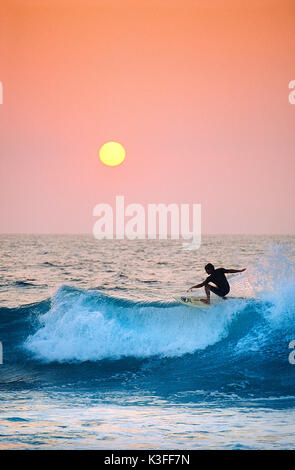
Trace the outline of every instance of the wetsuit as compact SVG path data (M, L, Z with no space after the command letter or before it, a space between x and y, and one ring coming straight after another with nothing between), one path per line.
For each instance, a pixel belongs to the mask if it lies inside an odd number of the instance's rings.
M215 284L218 287L211 286L210 284L210 291L221 297L222 297L226 296L229 292L230 291L230 287L225 275L227 271L226 269L222 268L217 268L219 269L215 269L213 273L209 276L208 276L204 282L206 286L207 285L211 282Z

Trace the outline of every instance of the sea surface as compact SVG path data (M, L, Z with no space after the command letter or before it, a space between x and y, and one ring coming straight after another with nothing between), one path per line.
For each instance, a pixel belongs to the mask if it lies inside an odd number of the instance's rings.
M295 337L295 236L204 236L199 250L185 249L181 240L96 240L90 235L0 235L0 339L3 349L3 363L0 367L0 449L291 449L295 447L295 366L289 362L289 344ZM232 299L207 308L193 308L178 303L172 298L205 278L204 265L209 262L228 268L247 268L246 272L230 278Z

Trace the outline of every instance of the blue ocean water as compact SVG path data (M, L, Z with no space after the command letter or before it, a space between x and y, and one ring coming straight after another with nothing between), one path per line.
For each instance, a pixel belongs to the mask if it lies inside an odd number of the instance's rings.
M295 236L205 236L199 251L184 250L181 241L171 240L95 240L90 236L2 235L0 253L0 340L3 346L3 363L0 367L0 449L145 449L149 448L166 449L294 449L295 392L295 366L289 363L289 342L295 338ZM172 299L205 277L204 266L208 261L229 268L248 268L246 272L230 279L232 300L204 309L183 306Z

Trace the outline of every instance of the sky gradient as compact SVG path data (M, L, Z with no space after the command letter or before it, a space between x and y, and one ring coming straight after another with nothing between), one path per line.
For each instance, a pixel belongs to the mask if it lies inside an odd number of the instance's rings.
M295 234L294 199L294 181L295 171L294 142L295 106L288 102L288 83L295 78L295 0L220 1L200 0L117 0L2 0L0 10L0 71L4 100L0 108L0 202L1 218L0 233L91 233L94 225L93 208L98 203L114 204L116 195L124 195L127 203L202 203L202 233L258 233ZM126 149L126 160L119 167L107 167L100 162L98 154L100 146L110 140L119 141Z

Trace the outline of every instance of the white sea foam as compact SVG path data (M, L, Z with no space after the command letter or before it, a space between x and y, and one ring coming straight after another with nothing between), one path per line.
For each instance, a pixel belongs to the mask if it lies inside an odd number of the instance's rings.
M125 303L115 302L103 295L92 291L84 291L63 287L58 290L53 299L52 308L40 318L41 326L26 342L26 348L39 358L48 361L72 361L100 360L106 358L120 358L126 356L140 357L142 358L157 355L164 357L178 356L204 348L217 342L227 335L227 328L241 301L216 306L209 309L198 309L172 305L164 307L153 304Z

